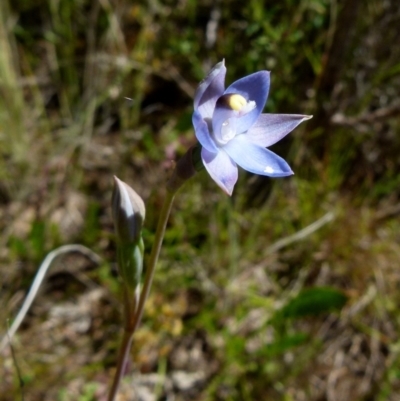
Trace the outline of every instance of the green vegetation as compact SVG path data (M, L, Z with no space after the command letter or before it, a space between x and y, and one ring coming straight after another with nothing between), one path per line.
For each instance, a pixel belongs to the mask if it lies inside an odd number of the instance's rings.
M232 198L227 197L203 171L179 192L171 216L153 287L132 351L132 365L120 391L133 401L136 390L146 388L161 401L173 393L176 400L246 400L318 401L397 400L400 393L400 301L399 246L400 94L400 12L397 0L354 0L212 1L50 0L0 1L0 335L18 311L43 258L61 244L82 243L104 258L100 268L78 252L58 259L13 342L14 358L8 346L0 354L0 401L22 399L17 367L23 380L24 401L103 400L114 370L122 320L110 206L113 174L130 184L146 201L145 243L148 256L171 164L196 142L191 126L192 98L197 85L210 67L225 57L229 82L257 70L271 69L272 86L265 111L315 115L272 149L288 160L296 175L287 179L271 180L242 172ZM330 211L336 218L309 235L291 237ZM283 238L295 238L281 246Z

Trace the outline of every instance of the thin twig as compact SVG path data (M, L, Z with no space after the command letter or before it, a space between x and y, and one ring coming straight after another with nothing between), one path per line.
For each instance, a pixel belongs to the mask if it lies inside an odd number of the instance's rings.
M73 252L77 252L81 253L90 259L96 264L100 264L102 260L98 255L88 248L79 244L72 244L68 245L65 245L58 248L49 253L43 261L39 268L34 280L22 306L8 331L8 335L4 335L4 336L0 343L0 353L8 343L9 343L21 324L30 308L35 298L48 270L56 258L60 255Z
M333 115L331 119L331 123L337 125L354 127L360 124L370 124L379 121L398 116L400 113L400 103L395 103L386 107L380 108L371 112L360 114L362 115L352 117L348 117L341 113L337 113Z
M266 258L250 268L246 269L242 274L232 281L228 288L230 289L243 288L237 283L241 283L249 278L257 269L264 269L270 258L269 255L293 243L303 240L324 226L335 218L335 214L331 211L324 215L324 216L303 229L294 234L276 241L265 250L267 256ZM306 277L306 271L305 274L301 273L296 287L291 289L290 293L299 291ZM273 286L272 282L269 283Z
M324 216L303 229L294 234L287 237L279 240L267 248L266 253L268 254L273 253L284 247L285 247L291 244L302 240L309 236L321 228L325 225L330 222L335 218L335 214L332 212L327 212Z

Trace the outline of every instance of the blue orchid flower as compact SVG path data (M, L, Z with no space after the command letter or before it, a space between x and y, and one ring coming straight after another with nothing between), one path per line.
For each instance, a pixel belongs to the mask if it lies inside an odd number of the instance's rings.
M226 68L223 61L215 66L200 84L196 92L194 102L194 111L192 119L196 136L202 147L201 154L203 164L212 178L225 193L231 195L238 178L238 170L237 165L252 173L273 177L292 176L293 172L285 160L266 148L279 141L303 121L313 116L284 114L261 114L267 99L270 83L270 73L266 71L257 72L236 81L226 89L224 84L226 72Z

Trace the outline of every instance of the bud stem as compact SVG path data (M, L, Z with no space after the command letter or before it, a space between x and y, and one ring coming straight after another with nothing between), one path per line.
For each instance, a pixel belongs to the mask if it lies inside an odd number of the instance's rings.
M129 296L124 288L124 297L126 317L125 328L122 342L120 347L117 364L117 370L115 374L112 386L108 397L108 401L114 401L121 381L131 345L133 335L140 323L143 313L145 303L149 294L154 275L155 268L157 263L163 240L167 223L177 189L174 191L168 189L159 218L154 241L151 252L148 266L147 267L144 281L138 304L135 309L131 302Z

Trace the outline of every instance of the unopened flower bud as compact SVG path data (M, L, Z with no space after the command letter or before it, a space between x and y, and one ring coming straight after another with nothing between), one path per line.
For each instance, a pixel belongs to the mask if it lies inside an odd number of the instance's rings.
M117 239L119 243L126 243L137 244L141 237L141 232L145 216L145 207L142 198L128 185L114 176L114 188L112 198L112 213Z
M144 246L141 233L145 215L145 208L144 203L140 196L128 185L114 176L114 188L112 198L112 212L117 241L117 249L119 273L126 287L133 295L133 299L137 300L139 293L143 262Z

